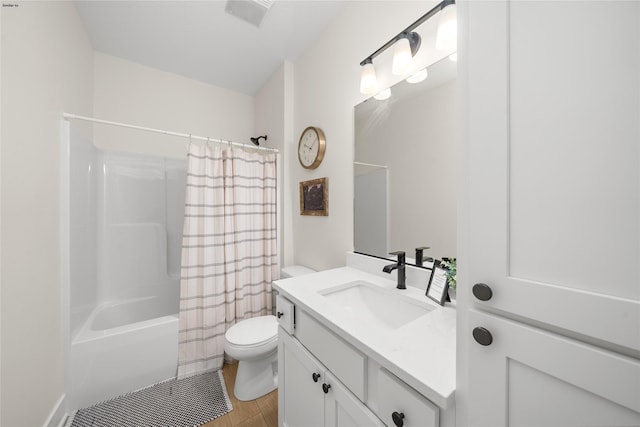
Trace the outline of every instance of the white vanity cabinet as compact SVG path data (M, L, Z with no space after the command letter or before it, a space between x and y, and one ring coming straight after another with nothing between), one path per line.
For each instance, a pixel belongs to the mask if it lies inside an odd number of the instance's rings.
M401 421L402 427L430 427L439 425L439 408L398 379L397 377L383 368L380 368L377 373L378 395L378 405L377 413L387 426L392 427Z
M278 355L279 371L279 425L283 427L346 427L350 426L373 427L384 427L384 424L299 342L280 328L279 333Z
M278 319L280 323L278 350L279 386L278 390L280 427L310 427L314 426L335 427L434 427L439 426L439 408L390 372L363 353L334 333L327 327L303 310L298 309L290 302L279 295L277 299L277 312L282 314ZM295 317L295 326L289 323Z

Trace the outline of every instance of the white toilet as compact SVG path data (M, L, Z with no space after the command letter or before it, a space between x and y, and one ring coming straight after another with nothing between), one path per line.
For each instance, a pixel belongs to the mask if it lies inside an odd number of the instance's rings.
M276 317L272 315L266 315L241 321L229 328L225 334L224 351L231 357L239 362L235 381L234 392L235 397L241 401L253 400L270 392L277 388L277 335L278 323ZM307 267L295 265L283 268L280 273L282 279L315 272Z

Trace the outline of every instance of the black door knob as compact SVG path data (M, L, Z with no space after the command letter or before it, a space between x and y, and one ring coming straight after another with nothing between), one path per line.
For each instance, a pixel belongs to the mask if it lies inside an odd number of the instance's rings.
M313 381L317 383L320 377L320 374L316 373L313 373L312 376Z
M481 327L477 327L473 329L473 336L476 341L480 344L484 346L489 346L492 342L493 341L492 334L485 328Z
M280 317L284 316L284 313L282 312L277 312L277 318L282 318Z
M491 299L492 297L492 289L487 285L483 283L477 283L472 287L472 291L475 297L480 300L483 301L487 301Z
M394 423L397 427L402 427L403 425L404 413L394 412L392 414L392 419Z
M322 388L325 394L327 394L328 393L330 388L331 388L331 385L329 384L323 383Z

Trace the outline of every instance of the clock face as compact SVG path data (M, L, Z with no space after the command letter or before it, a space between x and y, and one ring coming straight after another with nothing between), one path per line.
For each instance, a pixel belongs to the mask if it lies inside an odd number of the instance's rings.
M325 144L324 135L320 129L312 127L309 127L304 130L300 138L298 150L299 160L303 167L311 169L316 168L321 162L324 156Z

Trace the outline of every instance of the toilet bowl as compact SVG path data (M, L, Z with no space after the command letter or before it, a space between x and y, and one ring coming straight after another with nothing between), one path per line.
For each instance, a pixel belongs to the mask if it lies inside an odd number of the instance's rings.
M239 362L235 380L234 393L237 399L242 401L253 400L274 390L277 386L277 329L278 325L276 317L272 315L267 315L244 320L229 328L225 334L225 352Z
M243 320L229 328L225 334L224 350L227 355L234 359L238 360L238 366L234 388L234 396L241 401L253 400L270 392L277 388L277 345L278 323L276 317L272 315L266 315ZM283 269L281 273L282 279L315 272L303 266L291 266Z

